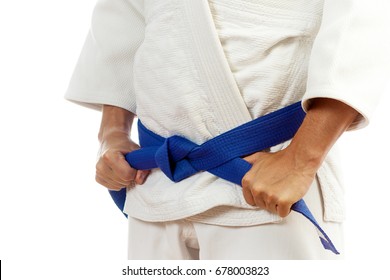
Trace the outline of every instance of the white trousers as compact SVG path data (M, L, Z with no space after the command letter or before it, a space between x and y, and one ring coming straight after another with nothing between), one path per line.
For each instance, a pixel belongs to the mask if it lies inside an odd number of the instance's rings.
M262 259L269 260L274 259L278 260L297 259L340 259L343 255L343 236L341 223L326 222L322 221L323 211L320 191L316 181L304 198L307 204L321 226L332 240L341 255L335 255L330 251L323 248L314 227L304 216L292 211L282 222L265 224L255 226L237 227L212 225L196 222L192 222L186 219L166 222L147 222L136 219L129 216L128 259L139 260L153 259L158 260L191 259L212 260L233 259L237 260Z

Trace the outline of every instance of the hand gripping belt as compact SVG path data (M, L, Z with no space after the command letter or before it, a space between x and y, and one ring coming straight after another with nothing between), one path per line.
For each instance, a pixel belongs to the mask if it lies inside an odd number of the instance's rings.
M240 157L261 151L291 139L299 128L305 116L305 112L302 110L300 102L291 105L246 123L209 140L200 146L180 136L172 136L168 138L164 138L147 129L140 121L138 124L140 149L127 154L126 159L131 166L138 170L148 170L159 167L165 175L174 182L178 182L198 172L205 171L241 186L243 176L251 169L251 164ZM324 248L330 250L335 254L339 253L328 236L319 225L303 200L301 199L293 205L291 209L305 216L316 228L321 242ZM109 191L118 208L123 211L126 194L126 188L118 192Z

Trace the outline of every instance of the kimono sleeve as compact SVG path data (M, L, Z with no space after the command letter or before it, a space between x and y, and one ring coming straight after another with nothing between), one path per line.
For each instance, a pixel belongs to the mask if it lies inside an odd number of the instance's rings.
M390 24L388 13L388 4L386 0L325 0L321 27L314 42L309 65L307 89L302 102L305 111L309 107L311 99L320 97L336 99L345 103L352 107L360 113L349 128L350 130L360 128L367 125L378 102L387 85L390 74L390 39L388 28Z
M133 71L134 57L137 50L143 41L145 25L143 15L143 1L137 0L99 0L96 5L93 12L91 26L65 95L65 99L69 100L88 107L99 109L102 104L117 106L128 110L135 113L136 109L136 103L133 82Z

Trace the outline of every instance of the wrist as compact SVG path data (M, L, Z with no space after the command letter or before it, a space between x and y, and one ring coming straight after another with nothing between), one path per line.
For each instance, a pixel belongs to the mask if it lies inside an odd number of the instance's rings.
M290 144L285 150L286 155L292 159L294 168L302 173L313 175L317 172L326 156L327 152L318 146L312 146L308 147L303 143L293 140Z
M107 105L103 105L101 125L99 130L98 137L99 141L102 142L112 137L130 137L131 128L133 120L135 115L129 111L118 107Z
M317 172L330 149L341 135L348 127L356 117L358 113L354 109L339 101L331 99L321 98L313 100L312 106L309 109L303 122L286 151L295 161L296 166L302 170L306 170L309 172Z

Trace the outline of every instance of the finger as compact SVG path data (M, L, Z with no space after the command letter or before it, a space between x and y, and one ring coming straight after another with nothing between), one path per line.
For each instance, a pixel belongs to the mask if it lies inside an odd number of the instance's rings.
M267 205L264 200L262 196L260 195L254 195L254 199L256 204L258 207L263 209L268 210Z
M136 174L135 180L136 184L140 185L144 184L144 183L146 180L150 172L150 170L138 170Z
M118 153L118 158L114 165L112 165L112 168L115 174L119 175L117 176L124 180L134 180L136 175L137 171L136 169L132 168L126 160L124 155L122 153Z
M120 187L121 188L134 185L134 180L132 180L126 181L119 178L113 173L112 169L108 166L102 161L101 161L97 163L96 168L96 178L98 178L101 180L96 180L103 185L112 189L113 187L116 188Z
M243 195L245 200L249 205L256 206L256 204L252 194L249 188L248 187L244 187L242 188L243 192Z
M279 216L283 218L289 215L290 211L291 213L291 208L292 204L288 203L281 203L276 205L276 212Z
M100 178L104 178L105 181L109 183L114 185L129 186L133 180L132 179L128 180L125 180L121 178L115 174L111 167L107 165L105 161L100 160L96 165L96 173Z
M119 152L111 152L103 155L102 158L103 163L110 168L112 172L113 173L108 176L110 177L114 180L122 182L129 183L135 179L136 174L136 170L132 168L131 167L127 162L123 154Z
M275 214L279 213L277 211L278 200L276 195L274 194L268 194L264 200L265 206L267 210L268 211Z
M113 187L111 186L118 188L122 188L131 187L135 186L135 181L132 181L124 183L112 180L112 179L106 177L102 177L98 176L102 179L110 186Z
M110 190L117 191L118 191L125 187L116 184L111 183L113 182L108 182L106 179L102 178L97 175L95 177L96 182L97 182L103 186Z

